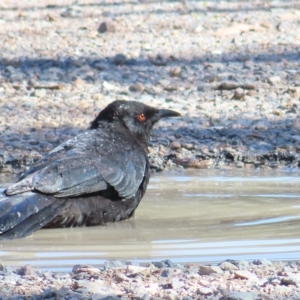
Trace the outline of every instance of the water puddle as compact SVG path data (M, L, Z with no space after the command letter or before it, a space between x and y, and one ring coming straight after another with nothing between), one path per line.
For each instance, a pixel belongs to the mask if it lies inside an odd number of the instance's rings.
M137 210L134 218L122 222L96 227L41 230L25 239L0 242L0 258L2 264L15 266L28 264L44 270L69 271L74 264L84 264L99 265L108 259L123 259L141 262L156 261L169 258L174 262L186 263L191 262L213 263L226 259L249 259L266 258L272 260L289 260L300 259L300 171L255 171L235 170L231 171L211 170L200 170L173 174L165 174L152 176L147 193ZM11 178L0 176L0 189L8 185L7 182L12 182Z

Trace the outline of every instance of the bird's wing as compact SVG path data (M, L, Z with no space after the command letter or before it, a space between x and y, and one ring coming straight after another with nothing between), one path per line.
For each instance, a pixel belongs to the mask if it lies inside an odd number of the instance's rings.
M42 169L48 165L49 163L58 159L65 155L67 153L71 151L77 146L78 142L84 142L85 134L81 134L64 142L55 148L54 149L44 156L28 170L22 174L18 181L20 181L27 177L27 176L36 172Z
M85 142L88 135L91 136L90 132L86 132L89 134L82 134L68 140L64 142L55 148L50 152L41 158L40 160L30 167L30 169L23 173L20 177L16 183L8 187L5 191L5 195L13 195L22 193L27 191L31 191L33 189L32 180L35 174L39 171L46 167L53 162L60 159L64 157L78 156L79 155L78 151L81 145Z
M8 195L13 195L36 189L41 192L47 194L51 194L57 197L76 196L105 190L108 188L113 187L121 198L130 198L135 194L143 180L147 164L147 159L144 152L137 146L131 142L121 141L105 132L92 131L88 131L61 144L53 150L22 176L20 180L15 184L7 188L5 192Z
M147 163L146 158L142 155L137 155L133 153L119 154L115 153L112 160L108 157L81 157L56 160L38 172L33 178L33 187L43 193L52 194L57 197L76 196L106 190L110 185L114 188L122 198L129 198L134 196L143 180Z

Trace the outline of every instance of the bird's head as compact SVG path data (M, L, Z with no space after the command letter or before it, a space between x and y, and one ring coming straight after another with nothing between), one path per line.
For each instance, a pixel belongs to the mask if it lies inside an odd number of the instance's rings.
M148 142L153 125L158 121L163 118L180 116L180 113L167 109L158 109L144 104L136 101L132 101L116 100L103 109L96 118L91 124L91 129L95 129L99 127L104 122L113 123L117 126L121 126L126 128L129 131L139 140L143 142Z

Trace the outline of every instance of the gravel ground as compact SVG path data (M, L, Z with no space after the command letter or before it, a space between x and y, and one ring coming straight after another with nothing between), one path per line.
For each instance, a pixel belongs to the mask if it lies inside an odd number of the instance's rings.
M198 168L217 167L295 167L300 165L300 119L298 114L300 91L300 1L229 1L147 2L79 0L73 5L71 1L45 0L2 0L0 4L0 121L0 173L20 172L60 143L84 130L99 111L114 99L133 99L156 106L178 110L184 115L181 119L161 122L155 130L150 149L150 155L153 169L157 171L178 166Z
M167 168L250 167L275 168L300 166L300 119L298 114L300 93L300 1L185 1L155 2L77 0L77 2L52 0L0 0L0 173L16 173L23 170L61 142L83 131L99 111L114 99L133 99L155 106L174 109L182 113L182 119L164 121L157 126L150 144L150 158L154 172ZM261 260L252 263L231 261L214 267L193 265L174 265L170 261L158 262L142 267L122 262L108 262L101 270L87 266L75 266L72 273L39 272L29 266L19 269L0 267L0 299L170 299L300 299L300 266L298 262L284 263Z
M263 259L250 262L244 261L225 261L216 266L201 266L194 264L182 265L174 264L169 260L151 263L144 266L135 265L125 261L107 261L101 269L91 266L75 265L71 273L64 273L42 272L35 270L28 266L15 269L7 267L2 267L0 273L0 291L1 299L13 299L17 300L26 299L38 300L49 299L58 299L125 300L129 299L152 300L164 299L171 300L179 299L186 300L200 299L223 300L265 300L274 299L278 300L293 299L300 299L300 263L294 262L273 262Z

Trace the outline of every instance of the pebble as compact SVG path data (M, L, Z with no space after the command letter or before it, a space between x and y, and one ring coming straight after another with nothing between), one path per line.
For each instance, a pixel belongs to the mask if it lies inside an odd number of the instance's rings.
M17 274L21 276L32 275L36 272L30 265L26 265L26 266L20 268L17 272Z
M116 89L114 88L116 87L112 84L106 81L105 80L102 84L103 89L109 91Z
M233 264L229 262L226 262L226 261L222 263L219 266L222 270L227 271L233 271L238 270L238 267Z
M238 270L234 272L234 274L236 278L247 279L257 280L258 279L256 275L246 270Z
M45 89L36 89L33 94L35 97L41 98L45 97L47 93Z
M114 56L113 59L113 63L117 65L122 65L126 63L127 59L125 55L123 54L118 54Z
M266 259L257 259L259 260L255 260L254 259L253 264L257 265L261 265L270 266L272 265L272 262Z
M201 295L209 295L213 294L213 290L209 288L203 287L199 287L197 293L199 293Z
M151 273L149 272L151 272L149 268L138 266L128 265L126 270L127 276L128 274L133 275L141 273L144 275L147 275Z
M230 294L226 297L226 299L231 300L260 300L261 298L256 293L250 292L234 292Z
M175 67L171 69L170 72L170 76L174 77L178 77L179 76L181 72L181 68L179 67Z
M202 275L209 275L214 273L218 274L222 274L223 272L221 268L217 266L200 266L199 270L199 274Z
M170 144L170 148L176 150L181 148L181 144L178 142L175 141Z
M105 21L101 23L100 24L98 28L98 32L101 33L110 32L112 33L116 31L116 26L114 22L109 20L107 21Z
M141 83L138 83L130 85L129 90L129 91L134 92L143 92L144 88L142 84Z
M166 66L168 63L167 57L166 59L163 55L159 54L156 54L158 55L155 57L149 57L149 60L153 65L158 66Z
M288 277L283 277L281 280L281 284L286 285L293 285L298 286L299 282L300 282L299 279L293 276L294 277L290 276Z
M234 93L233 98L235 100L243 100L244 98L244 93L243 89L239 88L237 88Z
M241 261L232 261L233 264L237 266L239 270L245 270L249 268L249 262L248 262L244 260L239 260Z
M268 82L274 85L278 84L282 81L281 80L280 76L272 76L268 78Z

